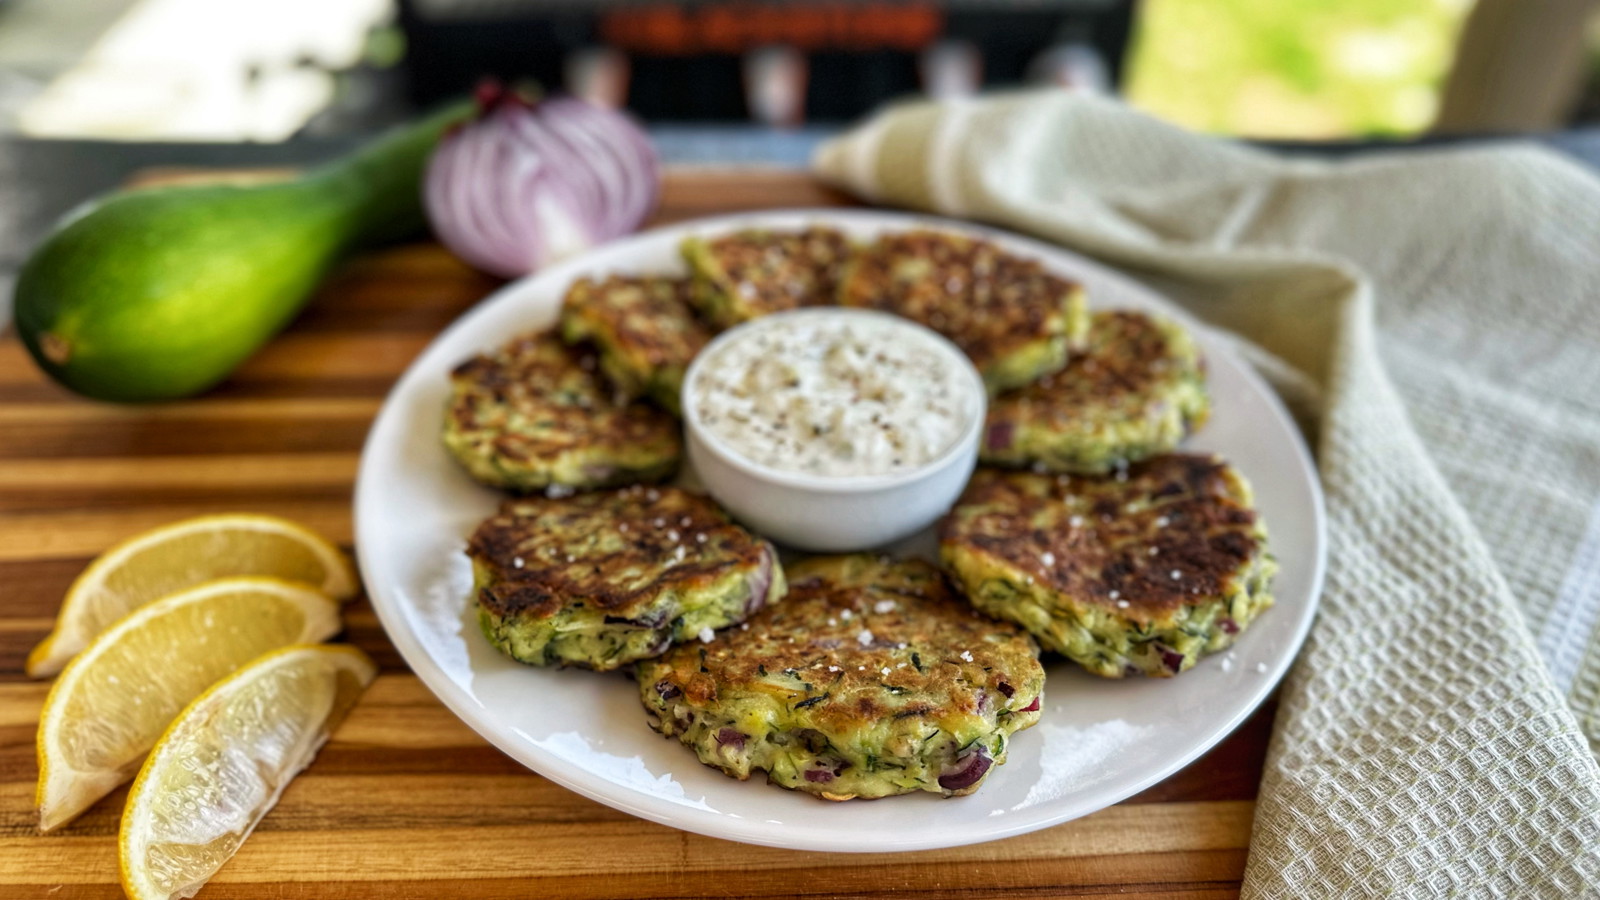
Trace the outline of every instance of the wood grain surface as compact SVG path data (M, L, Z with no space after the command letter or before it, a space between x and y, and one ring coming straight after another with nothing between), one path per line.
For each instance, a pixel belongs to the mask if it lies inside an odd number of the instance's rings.
M505 757L458 721L408 672L363 599L348 607L346 639L373 654L383 671L349 719L200 898L462 898L919 897L1046 897L1223 898L1237 896L1272 713L1270 704L1203 759L1140 795L1092 816L1025 836L951 850L879 855L818 854L747 846L690 834L637 819L569 792ZM390 384L438 331L497 286L429 243L374 252L343 267L294 324L216 391L194 401L122 408L81 400L39 374L12 333L0 338L0 770L0 898L119 898L114 838L125 792L121 789L55 835L37 835L33 807L35 722L48 687L21 674L26 651L44 635L70 579L101 549L141 529L203 512L264 511L297 519L350 546L352 486L362 440ZM669 174L658 223L743 209L844 204L847 200L791 172L683 170Z

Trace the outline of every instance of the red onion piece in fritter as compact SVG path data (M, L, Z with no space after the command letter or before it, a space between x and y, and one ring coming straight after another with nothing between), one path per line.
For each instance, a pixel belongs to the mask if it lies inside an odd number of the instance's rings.
M972 786L982 779L992 765L992 760L984 748L979 747L966 755L958 758L955 764L942 770L938 780L940 787L952 791L961 790Z
M1178 673L1181 669L1186 655L1177 652L1160 644L1156 644L1155 646L1162 659L1163 664L1173 673Z
M1002 422L991 424L986 433L986 448L995 451L1009 449L1014 438L1015 427L1013 423Z
M775 564L775 554L770 545L763 545L761 549L761 561L757 571L750 581L750 594L745 604L745 614L748 616L761 608L766 604L773 577Z

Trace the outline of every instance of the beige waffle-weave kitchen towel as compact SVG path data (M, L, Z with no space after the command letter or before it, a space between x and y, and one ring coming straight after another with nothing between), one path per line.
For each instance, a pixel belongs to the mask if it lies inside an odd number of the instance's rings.
M1105 99L1050 90L941 105L918 103L893 107L819 150L814 166L822 177L870 200L994 223L1055 241L1129 269L1207 320L1233 332L1315 431L1332 541L1320 618L1285 686L1256 814L1245 884L1246 897L1600 897L1600 771L1590 748L1600 746L1600 216L1600 178L1556 154L1527 146L1410 151L1332 163L1287 159L1173 129Z

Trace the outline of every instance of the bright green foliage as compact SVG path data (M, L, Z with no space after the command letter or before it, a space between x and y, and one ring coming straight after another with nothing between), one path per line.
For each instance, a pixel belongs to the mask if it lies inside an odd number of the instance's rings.
M1162 117L1199 130L1256 137L1303 138L1414 134L1426 129L1434 119L1459 33L1473 0L1145 0L1128 69L1128 95L1134 104Z

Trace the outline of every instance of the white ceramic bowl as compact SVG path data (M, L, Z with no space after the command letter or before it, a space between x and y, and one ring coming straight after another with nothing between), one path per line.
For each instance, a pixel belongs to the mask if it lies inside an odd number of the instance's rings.
M758 319L722 333L697 356L685 375L682 398L688 457L703 486L729 512L759 533L791 547L822 552L858 551L881 547L924 529L950 508L971 476L975 466L986 405L984 381L966 356L951 342L926 327L879 311L831 307L794 310ZM800 319L822 316L834 321L857 319L874 329L901 334L942 356L955 371L970 414L958 438L930 461L908 470L882 475L825 475L777 469L747 458L705 425L693 396L704 364L730 343L794 327Z

